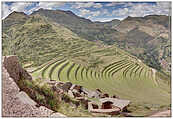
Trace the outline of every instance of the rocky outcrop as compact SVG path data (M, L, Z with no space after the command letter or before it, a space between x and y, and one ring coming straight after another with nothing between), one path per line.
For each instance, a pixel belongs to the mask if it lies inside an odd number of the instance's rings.
M2 116L5 117L66 117L66 116L57 112L55 112L43 106L37 107L37 103L30 98L25 92L21 91L17 85L14 80L18 80L22 77L23 77L29 80L31 79L31 77L24 69L23 70L19 64L16 56L9 56L7 57L3 57L2 76Z
M32 78L27 72L27 71L22 68L19 63L17 56L7 56L3 57L3 64L10 76L12 78L16 81L22 78L29 79L27 80L32 80Z

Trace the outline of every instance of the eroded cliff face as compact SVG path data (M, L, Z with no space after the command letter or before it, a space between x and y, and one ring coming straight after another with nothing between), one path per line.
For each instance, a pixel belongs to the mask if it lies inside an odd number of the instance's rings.
M32 78L27 72L27 71L22 68L19 63L17 56L13 55L15 56L7 56L3 57L3 64L5 68L9 74L11 78L12 78L16 81L21 79L22 78L29 79L27 80L32 80Z
M21 78L26 78L24 79L32 80L32 78L27 72L27 71L22 68L19 63L18 60L17 56L6 56L8 57L3 57L2 62L2 116L5 117L65 117L65 115L53 111L43 106L37 107L37 103L30 98L25 92L21 91L17 84L15 82Z

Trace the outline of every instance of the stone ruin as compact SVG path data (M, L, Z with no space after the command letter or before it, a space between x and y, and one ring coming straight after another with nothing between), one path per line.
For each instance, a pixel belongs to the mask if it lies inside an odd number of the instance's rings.
M88 107L89 112L99 113L103 113L113 115L119 114L120 112L125 110L128 105L129 105L130 101L126 100L119 99L115 98L103 98L99 99L100 104L99 102L99 104L95 102L89 102Z
M113 95L115 96L109 97L109 95L107 94L103 94L101 90L99 89L97 89L94 91L89 90L79 85L73 84L70 82L62 83L64 82L54 81L49 81L48 84L52 85L54 86L52 86L54 90L60 92L58 93L62 93L66 92L68 95L69 96L76 99L77 100L81 101L85 106L86 110L87 108L89 112L96 113L101 113L113 115L119 114L120 112L125 111L127 106L128 106L130 102L129 100L123 100L118 98L120 97ZM92 101L88 98L96 98L100 101L96 102ZM52 83L53 82L55 83Z

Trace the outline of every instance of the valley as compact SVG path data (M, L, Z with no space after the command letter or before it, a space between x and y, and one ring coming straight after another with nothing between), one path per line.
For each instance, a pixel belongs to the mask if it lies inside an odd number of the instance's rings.
M171 56L170 55L170 39L167 37L169 32L166 28L170 26L161 21L157 24L156 20L151 21L151 19L158 19L168 17L166 16L150 16L142 18L133 18L129 17L122 21L115 21L111 23L101 23L99 22L95 23L87 19L80 18L71 12L67 11L51 11L42 9L30 15L25 15L24 13L16 12L11 13L3 22L2 44L3 56L13 55L17 55L22 66L32 76L33 81L42 80L42 81L51 80L66 82L70 82L84 87L90 90L100 89L103 93L107 93L111 96L115 95L122 99L126 99L132 101L128 109L133 116L144 116L155 110L159 111L165 109L170 109L171 100L170 81L170 71L165 71L169 66L163 67L158 63L163 60L169 64ZM163 35L156 37L158 33L148 33L148 25L156 25L160 24L160 29L163 29ZM164 52L163 55L158 56L157 52ZM131 23L131 25L127 25L127 21ZM62 19L66 19L67 21L63 21ZM142 24L144 20L146 24ZM137 28L134 24L138 24ZM71 21L68 22L69 17Z

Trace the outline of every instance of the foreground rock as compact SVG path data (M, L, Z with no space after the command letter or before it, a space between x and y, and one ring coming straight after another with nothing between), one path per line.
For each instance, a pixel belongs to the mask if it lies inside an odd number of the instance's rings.
M151 115L150 117L171 117L171 110L165 110L167 111L158 112Z
M7 58L3 59L3 63L5 62L6 68L5 68L3 64L2 70L2 116L5 117L65 117L65 115L55 112L43 106L37 107L37 103L30 98L25 92L20 91L19 87L17 85L14 80L19 80L18 78L22 75L28 77L30 80L30 77L25 70L21 69L20 64L19 66L17 58L16 56L12 56L10 57L5 57ZM10 74L6 71L12 72L14 73ZM24 74L20 74L23 72L24 72ZM14 60L14 65L13 63ZM5 69L7 68L7 70Z

